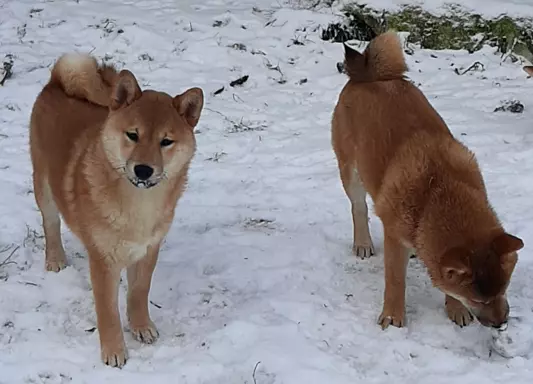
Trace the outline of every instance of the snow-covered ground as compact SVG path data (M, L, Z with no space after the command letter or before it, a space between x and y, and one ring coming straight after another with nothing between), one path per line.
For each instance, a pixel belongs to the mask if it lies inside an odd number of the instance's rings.
M443 294L432 287L424 269L416 259L411 261L408 276L408 327L383 331L375 324L383 302L382 226L374 215L370 225L379 254L362 262L351 255L352 227L348 200L342 190L329 137L331 111L346 79L334 66L342 59L342 45L320 41L316 28L334 17L326 9L319 14L267 0L93 0L65 1L0 0L0 60L8 53L14 56L14 74L0 90L0 263L12 256L0 269L0 384L37 383L321 384L386 383L531 383L533 379L533 352L510 360L489 354L487 330L476 324L461 330L447 319L443 307ZM28 120L34 98L48 79L50 66L61 53L71 51L91 52L132 70L144 86L176 94L191 86L203 87L207 102L197 131L198 151L190 173L190 186L179 204L176 219L161 253L151 293L151 312L162 336L154 346L141 345L125 333L131 359L121 371L101 364L85 250L65 228L66 249L72 265L58 274L44 273L42 229L32 194L28 141ZM407 58L411 76L447 121L452 131L477 153L493 203L509 231L526 240L509 292L512 313L523 334L533 333L533 257L529 240L533 233L533 80L528 80L518 63L505 62L489 48L477 53L417 51ZM532 1L463 0L482 14L505 9L533 17ZM520 114L492 111L512 97L522 101L526 109ZM483 63L484 69L457 75L476 61ZM244 75L250 75L245 85L232 87L228 83ZM376 0L369 3L391 6L394 1ZM439 0L426 4L436 8Z

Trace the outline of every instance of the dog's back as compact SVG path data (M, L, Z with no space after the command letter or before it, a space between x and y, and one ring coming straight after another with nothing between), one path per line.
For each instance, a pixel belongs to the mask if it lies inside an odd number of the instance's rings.
M80 136L90 134L95 135L99 132L99 127L108 115L108 106L111 94L111 85L117 75L116 71L110 66L99 66L94 58L90 56L77 54L66 54L61 57L53 67L50 80L38 96L33 108L30 123L30 142L32 162L36 171L47 178L49 186L57 196L62 196L57 201L63 211L67 209L61 205L64 200L63 183L69 164L74 156L79 156L81 150L85 150L84 140L80 141Z
M112 84L117 74L115 69L107 65L99 66L93 57L79 54L66 54L61 57L53 67L50 79L37 98L32 111L30 129L32 148L38 151L42 146L44 151L57 153L72 146L77 136L92 124L100 124L107 117Z
M345 67L349 77L349 81L342 91L334 115L333 144L340 157L357 166L360 175L369 193L374 197L379 189L389 163L398 155L398 149L419 151L415 148L410 149L405 147L412 140L417 141L416 136L427 145L433 144L438 147L453 138L443 121L417 87L403 77L407 68L399 41L395 33L389 32L379 36L371 42L363 54L345 46Z

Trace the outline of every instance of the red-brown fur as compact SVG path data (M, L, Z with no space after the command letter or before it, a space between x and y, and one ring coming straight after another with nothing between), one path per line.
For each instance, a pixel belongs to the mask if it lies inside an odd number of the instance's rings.
M354 226L354 253L360 257L367 257L375 252L369 233L366 194L370 194L384 229L385 292L383 310L378 321L384 329L389 325L402 326L405 322L405 277L409 248L414 248L417 255L426 265L434 285L446 293L446 307L449 318L461 325L467 325L472 320L471 312L486 326L497 326L507 320L508 306L505 293L517 259L516 251L523 247L522 240L506 233L488 200L483 179L474 154L453 137L443 120L430 104L420 90L403 77L407 68L398 38L394 32L388 32L375 38L362 54L346 46L345 66L350 79L341 92L332 120L332 143L335 151L344 188L351 202Z
M121 269L127 268L128 286L127 313L133 337L149 344L157 339L158 333L148 314L148 295L160 245L172 222L176 205L186 185L188 168L195 151L194 127L198 121L203 104L203 92L196 88L174 97L161 92L142 91L132 73L124 69L119 73L109 66L99 66L94 58L84 55L69 54L61 57L55 65L49 82L38 96L33 108L30 125L30 141L35 197L43 218L46 246L46 270L57 272L66 266L66 258L60 234L60 214L69 228L83 241L88 253L103 363L119 367L126 363L127 355L117 303L118 287ZM144 179L138 176L138 166L148 167L154 171Z

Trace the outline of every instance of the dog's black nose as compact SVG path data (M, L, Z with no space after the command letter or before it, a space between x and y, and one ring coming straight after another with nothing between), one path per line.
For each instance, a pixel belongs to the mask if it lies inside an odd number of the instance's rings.
M149 179L152 175L154 171L154 169L148 165L140 164L141 165L136 165L134 168L134 172L137 178L144 181Z
M507 321L503 321L502 323L496 324L496 323L492 325L492 328L498 329L499 330L503 330L507 329L507 325L508 325Z

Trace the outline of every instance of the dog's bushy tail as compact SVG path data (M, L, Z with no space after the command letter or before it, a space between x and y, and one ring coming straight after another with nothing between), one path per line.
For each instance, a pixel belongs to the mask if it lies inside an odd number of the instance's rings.
M404 73L408 70L399 38L395 32L389 31L378 36L372 40L362 54L353 49L345 44L345 69L351 81L356 82L370 82L399 79L404 78Z
M73 53L69 53L61 56L55 64L52 70L50 84L54 84L60 87L68 96L86 100L95 104L106 107L110 105L112 87L117 76L117 71L112 66L106 65L99 65L94 57L86 54Z

